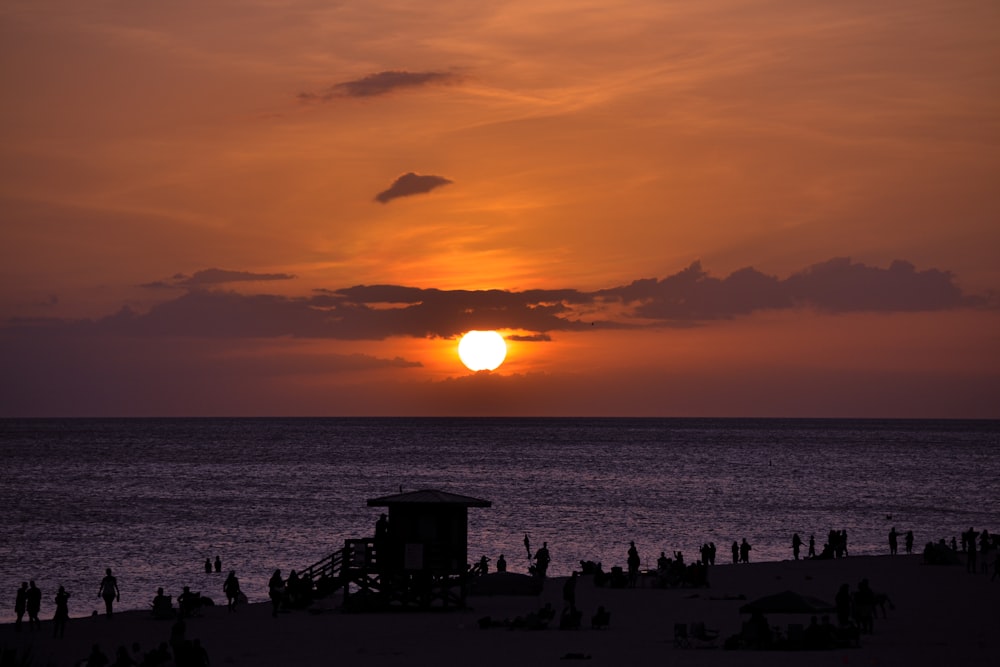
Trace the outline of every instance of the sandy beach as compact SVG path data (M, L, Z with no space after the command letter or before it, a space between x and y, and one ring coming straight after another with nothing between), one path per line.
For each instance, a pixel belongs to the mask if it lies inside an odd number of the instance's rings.
M1000 579L990 581L991 574L968 574L963 566L925 565L921 556L865 556L823 561L789 561L714 566L710 571L708 588L653 588L650 577L634 589L596 587L591 576L580 576L576 604L583 613L583 627L578 630L558 630L558 617L544 630L509 629L500 624L539 609L546 601L561 610L564 578L548 579L540 596L470 596L465 610L419 612L341 613L339 594L306 610L283 612L273 619L268 604L245 605L230 615L224 605L206 608L187 622L187 638L200 640L214 665L252 666L358 664L381 666L432 664L529 665L585 660L591 663L633 665L853 665L947 665L987 663L1000 655ZM888 594L894 606L884 620L879 613L873 634L861 636L860 646L817 651L725 650L722 640L738 632L748 616L739 612L741 605L760 596L790 590L833 602L838 587L845 582L853 589L865 577L876 591ZM16 632L12 623L0 627L0 646L33 655L33 666L72 665L86 658L95 642L113 660L117 647L139 644L141 654L169 639L173 623L138 611L119 613L110 621L102 616L70 619L64 639L52 639L51 607L45 606L41 630ZM720 633L714 646L676 647L673 625L699 621ZM809 615L771 614L768 623L783 629L790 623L809 624ZM612 613L609 628L591 630L590 619L599 604ZM73 614L98 605L99 600L77 597L70 602ZM494 626L483 630L479 621L488 615Z

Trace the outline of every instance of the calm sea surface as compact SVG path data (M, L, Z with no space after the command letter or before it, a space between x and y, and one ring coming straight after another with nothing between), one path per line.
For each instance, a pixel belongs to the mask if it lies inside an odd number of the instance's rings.
M753 546L751 560L789 559L791 534L816 535L818 548L831 528L848 530L850 554L885 554L889 527L915 531L917 546L971 527L1000 530L1000 421L592 419L144 419L0 420L0 586L5 586L0 620L12 620L14 591L22 580L34 579L43 591L42 618L52 618L54 590L62 584L71 592L70 615L86 615L102 606L96 595L105 567L113 567L122 591L121 608L146 608L159 585L175 596L185 584L220 601L223 575L203 573L204 558L221 556L224 572L235 568L250 601L266 600L266 581L274 569L300 569L342 547L345 538L370 536L380 508L367 508L365 500L406 490L434 488L493 501L492 508L469 510L469 557L506 555L511 571L526 571L528 563L521 539L528 532L534 549L547 540L553 557L552 575L568 574L584 558L623 566L629 540L635 540L646 568L663 552L681 551L692 561L700 544L713 541L725 563L731 542L746 537Z

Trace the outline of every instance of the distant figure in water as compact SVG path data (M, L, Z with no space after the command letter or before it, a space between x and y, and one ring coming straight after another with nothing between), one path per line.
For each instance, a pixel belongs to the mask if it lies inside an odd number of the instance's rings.
M530 546L530 542L529 537L527 533L525 533L523 543L526 549L527 554L527 558L530 560L532 557Z
M53 619L53 638L64 638L65 626L69 618L68 605L68 601L70 594L65 590L63 586L59 586L58 591L54 599L56 607Z
M800 556L800 549L803 543L798 533L794 533L792 539L792 548L793 552L794 560L799 560Z
M207 574L211 574L212 572L212 563L210 558L206 558L204 566L205 572Z
M219 555L217 555L214 562L214 571L217 573L221 573L222 569L222 563L221 559Z
M103 598L105 603L107 620L110 620L113 614L113 603L120 600L120 592L117 583L116 577L113 576L111 568L107 568L105 577L101 581L97 597Z
M504 554L500 554L496 563L497 572L501 573L505 573L507 570L507 565Z

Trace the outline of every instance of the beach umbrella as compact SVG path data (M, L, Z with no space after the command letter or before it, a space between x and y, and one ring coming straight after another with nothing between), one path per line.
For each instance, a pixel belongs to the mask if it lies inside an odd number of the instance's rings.
M755 611L774 614L812 614L836 611L834 606L818 598L803 595L790 590L762 597L743 605L740 609L740 613L751 613Z

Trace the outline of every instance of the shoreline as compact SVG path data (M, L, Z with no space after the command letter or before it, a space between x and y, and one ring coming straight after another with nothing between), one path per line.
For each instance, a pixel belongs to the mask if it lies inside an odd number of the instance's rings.
M504 627L480 628L479 620L487 616L500 623L536 610L546 602L561 610L564 577L549 578L538 596L509 595L469 596L466 609L422 612L345 613L338 610L341 594L316 602L313 609L284 612L272 619L268 603L250 603L229 614L224 604L201 609L200 615L186 620L187 639L199 639L214 665L316 665L363 663L372 667L436 662L481 665L548 664L574 655L609 664L662 665L668 657L671 664L750 665L801 665L804 651L723 650L724 639L738 632L747 616L738 609L749 600L788 589L833 603L838 586L847 582L853 590L866 577L876 591L887 593L894 606L884 620L879 612L873 635L862 635L860 647L807 651L809 664L951 665L1000 655L1000 642L994 632L1000 620L1000 580L989 574L968 574L964 566L924 565L922 555L855 556L827 561L791 560L711 567L708 588L596 588L591 576L579 576L577 605L584 615L581 630L558 630L558 617L544 631L515 630ZM117 613L110 621L102 615L70 619L64 640L52 639L51 609L45 608L41 630L15 632L13 623L0 624L0 648L32 651L34 667L72 665L86 657L96 642L112 662L117 647L139 643L140 655L169 639L173 620L155 620L150 612L134 610ZM699 622L720 633L715 648L689 650L674 647L673 624ZM599 604L611 612L610 627L600 630L590 629L590 619ZM768 615L770 625L784 628L791 623L808 624L810 615Z

